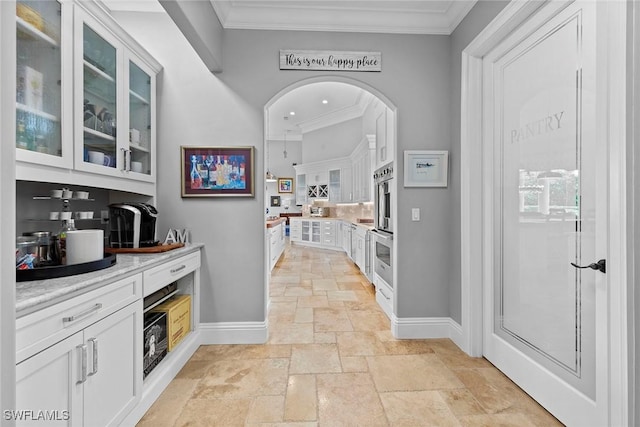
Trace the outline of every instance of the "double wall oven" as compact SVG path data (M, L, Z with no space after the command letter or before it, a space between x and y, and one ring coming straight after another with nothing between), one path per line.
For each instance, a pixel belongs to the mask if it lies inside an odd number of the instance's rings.
M392 213L395 200L395 186L393 169L393 165L390 163L376 170L373 176L375 184L375 229L372 234L374 241L374 271L386 284L393 288L393 217Z

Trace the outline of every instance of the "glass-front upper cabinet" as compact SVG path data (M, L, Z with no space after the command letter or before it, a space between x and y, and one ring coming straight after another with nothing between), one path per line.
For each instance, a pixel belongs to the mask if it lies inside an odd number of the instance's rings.
M71 118L72 105L71 92L72 85L70 40L72 15L69 3L54 1L17 1L16 7L17 68L16 83L16 160L68 168L73 165L73 154L71 134L71 127L66 125Z
M112 174L120 174L119 169L124 169L124 158L119 159L118 135L119 131L118 125L121 114L121 107L118 101L118 93L121 76L122 49L115 37L106 31L98 32L99 25L92 25L84 20L75 26L81 29L82 41L82 49L76 49L77 54L82 51L81 59L82 63L82 86L78 86L77 92L82 94L81 104L75 107L82 106L81 117L75 116L82 130L81 137L82 144L78 144L76 148L76 168L102 173Z
M133 59L129 57L128 64L129 83L128 100L128 107L129 127L128 132L129 152L125 153L129 161L126 169L133 173L138 173L150 176L152 175L154 160L151 144L155 137L152 133L156 127L152 121L155 116L153 109L155 104L154 96L155 92L155 80L150 77L154 74L145 67L136 63Z

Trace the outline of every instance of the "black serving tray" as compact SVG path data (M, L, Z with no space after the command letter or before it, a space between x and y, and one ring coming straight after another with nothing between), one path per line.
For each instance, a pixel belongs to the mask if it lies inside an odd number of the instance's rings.
M50 279L69 276L96 271L110 267L116 264L116 254L105 254L103 259L90 262L68 265L64 265L48 266L23 270L16 270L16 282Z

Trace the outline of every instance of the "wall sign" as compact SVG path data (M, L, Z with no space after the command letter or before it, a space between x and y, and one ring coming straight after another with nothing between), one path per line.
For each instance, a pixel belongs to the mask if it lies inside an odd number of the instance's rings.
M371 72L381 72L381 52L328 51L285 50L284 50L280 49L280 70L344 71Z

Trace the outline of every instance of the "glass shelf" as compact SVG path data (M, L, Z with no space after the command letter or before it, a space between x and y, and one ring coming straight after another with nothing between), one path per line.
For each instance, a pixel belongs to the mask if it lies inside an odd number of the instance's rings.
M34 27L33 25L25 21L21 17L16 17L16 21L18 33L17 37L20 39L24 39L28 38L32 40L36 40L43 41L48 44L55 48L59 48L59 42L54 39L48 35Z

